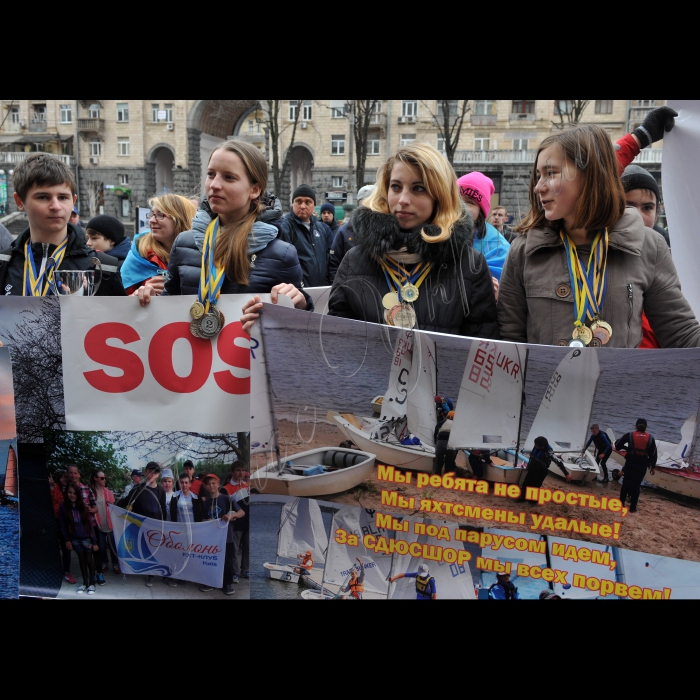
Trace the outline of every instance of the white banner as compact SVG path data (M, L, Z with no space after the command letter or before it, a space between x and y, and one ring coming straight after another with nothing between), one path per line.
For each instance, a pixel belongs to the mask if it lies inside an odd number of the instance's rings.
M94 431L113 430L182 430L205 433L249 431L250 422L249 404L250 384L250 342L239 321L242 307L250 295L224 295L217 304L227 320L219 336L210 340L193 337L190 331L190 308L195 296L159 297L143 308L136 299L61 296L61 315L66 422L68 430Z
M148 518L110 504L110 511L121 571L126 574L159 575L209 585L220 589L223 585L224 562L228 524L217 519L200 523L175 523Z

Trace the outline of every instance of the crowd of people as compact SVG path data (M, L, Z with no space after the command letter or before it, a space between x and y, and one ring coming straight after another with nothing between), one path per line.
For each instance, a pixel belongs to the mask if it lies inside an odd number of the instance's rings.
M134 468L131 473L131 480L118 501L107 484L104 470L92 470L88 485L82 484L79 467L71 463L63 470L56 470L49 479L54 512L57 521L64 581L72 585L77 583L71 572L71 554L76 553L82 582L76 590L76 594L95 595L96 587L106 585L105 573L109 572L109 558L115 575L122 574L109 505L115 505L142 516L166 522L197 523L212 520L220 520L228 523L223 576L223 594L233 595L240 577L249 578L249 487L247 479L247 465L241 460L235 460L223 481L214 473L195 475L194 462L186 460L178 479L171 468L162 468L158 462L149 462L143 471ZM182 585L183 581L173 577L164 577L164 581L171 587ZM144 581L147 587L154 586L154 576L146 575ZM200 584L199 591L206 592L213 590L212 586Z

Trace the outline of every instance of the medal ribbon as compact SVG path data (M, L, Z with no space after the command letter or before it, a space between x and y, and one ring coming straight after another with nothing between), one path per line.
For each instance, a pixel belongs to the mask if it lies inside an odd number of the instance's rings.
M575 305L575 327L583 325L584 314L590 322L597 318L604 301L606 290L606 278L608 243L609 243L608 228L597 233L594 239L585 272L578 255L576 247L567 234L561 230L560 235L565 245L567 264L572 289L574 293Z
M218 217L208 225L205 236L199 288L198 291L198 300L204 305L205 313L209 312L210 306L215 305L219 297L225 274L225 270L217 268L214 262L216 240L219 228L219 220Z
M48 259L42 273L38 275L30 241L29 237L25 243L25 250L23 296L46 296L49 289L54 280L54 272L61 264L65 255L68 243L68 235L55 249L53 253Z
M401 265L388 256L380 262L384 272L391 292L395 291L389 279L390 278L396 286L396 291L400 301L402 301L401 290L402 286L407 283L412 284L418 288L426 278L431 269L431 264L426 264L419 262L410 273ZM396 274L400 274L403 278L403 283L399 278Z

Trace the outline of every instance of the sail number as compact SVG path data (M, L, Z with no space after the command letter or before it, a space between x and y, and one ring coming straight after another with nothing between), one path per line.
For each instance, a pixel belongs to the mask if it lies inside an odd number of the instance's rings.
M544 397L547 401L551 402L555 392L556 388L562 377L562 376L559 372L555 371L552 377L545 393Z

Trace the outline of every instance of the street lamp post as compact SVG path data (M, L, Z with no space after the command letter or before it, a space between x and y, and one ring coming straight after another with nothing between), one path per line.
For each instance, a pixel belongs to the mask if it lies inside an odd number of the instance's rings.
M352 206L353 202L354 191L353 180L353 163L354 141L354 102L350 102L345 104L345 109L348 114L348 119L350 128L349 141L349 154L348 173L347 188L348 192L347 197L347 204Z

